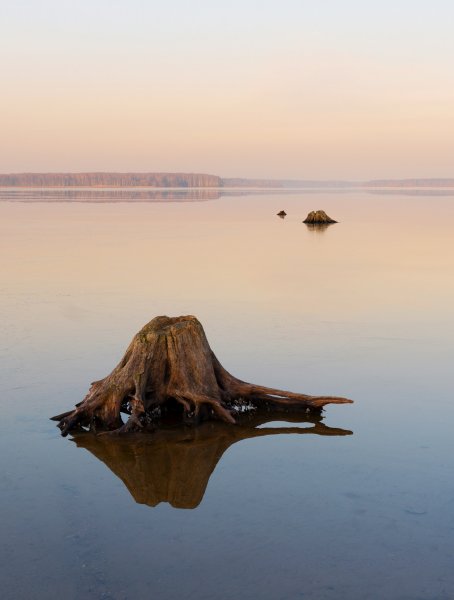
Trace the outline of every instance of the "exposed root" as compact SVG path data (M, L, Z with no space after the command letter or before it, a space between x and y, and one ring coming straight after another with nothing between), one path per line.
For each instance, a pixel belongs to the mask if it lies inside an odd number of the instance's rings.
M178 318L158 317L152 320L134 337L117 367L104 379L93 382L87 395L75 409L53 417L64 436L70 431L82 428L94 431L115 431L119 433L148 430L153 421L171 406L180 406L183 421L192 424L211 419L235 423L234 413L242 406L263 406L290 411L305 410L320 411L323 406L330 403L352 403L349 399L330 396L312 396L246 383L234 377L223 368L211 350L200 322L193 315ZM124 425L120 416L121 411L130 416Z

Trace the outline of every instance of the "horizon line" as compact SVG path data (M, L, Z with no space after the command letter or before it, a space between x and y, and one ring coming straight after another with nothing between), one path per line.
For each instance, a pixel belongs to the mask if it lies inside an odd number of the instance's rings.
M385 178L361 180L341 179L279 178L249 177L222 177L218 175L194 172L121 171L48 171L44 172L32 171L17 172L0 174L0 187L144 187L167 188L206 188L245 187L268 188L323 187L331 188L390 187L454 187L454 177L435 177Z

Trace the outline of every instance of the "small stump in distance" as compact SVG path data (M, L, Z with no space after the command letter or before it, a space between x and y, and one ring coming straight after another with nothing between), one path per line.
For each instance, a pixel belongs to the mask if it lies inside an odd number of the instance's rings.
M153 319L135 335L120 362L107 377L93 383L83 401L78 404L75 409L53 417L64 436L72 430L84 428L93 431L110 431L123 432L155 430L161 417L170 414L183 423L193 424L212 419L234 424L236 413L252 406L273 408L288 411L320 411L324 405L331 403L340 404L353 402L345 398L329 396L311 396L247 383L236 378L224 369L210 348L201 323L193 316L172 317L162 316ZM129 415L127 422L123 423L120 413Z
M286 215L287 217L287 213L283 210L276 214L281 218L285 218Z
M316 225L331 224L338 223L331 218L322 210L318 210L316 211L311 211L307 216L303 223L311 225Z

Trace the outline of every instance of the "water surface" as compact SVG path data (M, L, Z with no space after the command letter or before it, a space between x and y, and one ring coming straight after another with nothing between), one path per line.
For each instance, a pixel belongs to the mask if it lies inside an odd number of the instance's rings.
M453 196L349 193L260 193L244 196L192 197L188 203L148 197L137 203L108 192L69 199L27 190L28 202L0 193L0 205L1 315L0 553L2 598L25 598L206 599L441 599L454 597L454 522L452 360L454 345L454 303ZM224 366L239 378L274 387L316 394L332 394L354 398L354 405L328 406L322 422L260 423L230 433L222 426L211 425L201 431L171 431L154 440L102 444L94 439L61 439L49 416L71 408L86 392L90 382L107 374L118 361L133 334L153 316L195 314L204 325L209 342ZM308 228L301 222L310 210L322 208L339 223L323 230ZM289 214L284 220L275 215L282 208ZM270 435L254 435L263 427Z

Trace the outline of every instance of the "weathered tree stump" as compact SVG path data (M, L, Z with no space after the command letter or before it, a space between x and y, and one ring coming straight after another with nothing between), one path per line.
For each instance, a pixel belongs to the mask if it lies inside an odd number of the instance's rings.
M307 216L303 223L310 224L333 224L338 222L329 217L323 210L318 210L316 211L311 211Z
M282 210L276 214L280 217L283 218L288 214L283 210Z
M201 324L193 315L171 318L162 316L155 318L142 328L134 337L120 362L106 378L93 382L84 400L73 410L54 416L63 435L74 429L87 428L94 431L103 430L122 432L146 430L151 428L158 417L167 412L177 412L185 423L197 423L203 420L215 419L235 424L234 414L244 405L258 405L291 410L303 409L320 411L323 406L330 403L351 403L349 399L330 396L312 396L246 383L234 377L223 368L210 348ZM130 415L128 421L123 425L120 412Z

